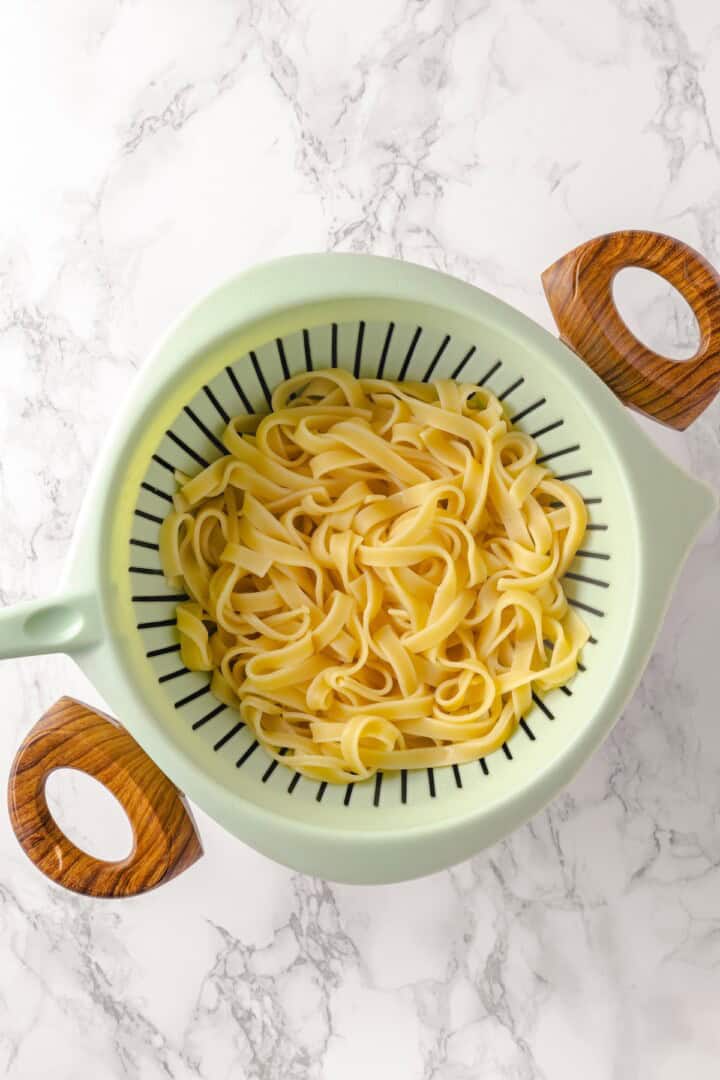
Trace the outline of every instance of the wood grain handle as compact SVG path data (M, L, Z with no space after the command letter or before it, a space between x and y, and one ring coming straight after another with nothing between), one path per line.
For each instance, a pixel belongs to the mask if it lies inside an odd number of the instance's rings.
M182 873L203 854L192 817L179 791L131 737L115 720L72 698L64 697L49 709L26 737L14 760L9 778L8 801L11 823L21 847L37 867L54 882L70 890L94 897L127 897L146 892ZM99 781L117 798L128 816L134 835L134 849L125 860L110 862L94 858L73 844L58 827L49 810L45 795L46 778L56 769L65 767L81 770Z
M543 287L562 339L597 373L625 404L671 427L683 430L708 407L720 388L720 276L700 254L682 242L664 235L645 231L622 231L600 236L571 251L547 269L542 276ZM675 362L657 354L640 342L626 326L613 300L612 283L617 272L628 267L642 267L661 275L683 295L695 314L700 330L700 346L691 360Z

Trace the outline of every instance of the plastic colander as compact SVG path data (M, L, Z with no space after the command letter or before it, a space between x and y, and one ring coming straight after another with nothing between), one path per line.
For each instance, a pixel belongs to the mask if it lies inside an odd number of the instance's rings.
M174 326L146 365L93 477L58 596L5 610L0 616L0 656L63 651L74 657L125 726L67 698L56 704L30 733L13 764L9 792L11 817L22 846L41 870L66 887L98 895L125 895L148 889L188 866L202 850L177 786L237 837L288 866L337 881L384 882L422 875L466 858L516 828L556 795L609 732L643 670L682 560L716 503L710 490L684 474L652 445L615 396L666 422L682 428L709 403L720 383L718 352L720 284L713 270L692 249L654 233L615 233L586 244L552 266L543 279L566 345L493 296L443 274L406 263L369 256L328 254L284 259L241 274L205 298ZM267 409L273 388L288 375L337 365L365 377L423 380L448 378L486 385L502 400L513 423L539 440L541 461L578 487L589 508L588 532L563 584L592 633L580 671L569 686L540 695L505 746L483 759L460 766L380 773L368 781L340 786L313 781L270 759L233 709L213 698L206 673L189 672L181 663L174 616L177 602L159 567L158 532L176 486L174 470L194 473L224 452L220 436L230 416ZM80 851L63 835L48 812L43 789L49 772L61 766L78 768L100 778L123 802L136 835L136 851L121 863L101 862ZM657 270L684 293L699 320L702 341L696 357L681 365L655 356L630 334L615 309L610 285L615 271L631 265Z

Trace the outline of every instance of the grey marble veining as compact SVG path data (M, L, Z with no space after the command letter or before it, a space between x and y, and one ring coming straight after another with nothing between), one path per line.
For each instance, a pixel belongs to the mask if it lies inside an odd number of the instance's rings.
M358 4L209 0L205 3L7 3L2 10L0 222L0 598L4 604L48 592L57 579L96 453L116 408L159 333L191 301L232 271L281 254L329 248L397 255L471 279L551 327L538 275L555 258L592 235L618 227L647 227L678 234L720 266L720 14L706 0L603 0L590 6L566 0L379 0ZM54 890L26 863L0 814L0 1074L19 1080L121 1078L296 1080L536 1080L667 1080L716 1078L720 1056L720 734L720 526L710 524L688 562L641 686L606 744L560 797L510 839L453 870L414 883L373 889L332 886L287 872L233 840L199 812L206 857L173 885L136 901L93 903ZM0 665L1 749L6 768L24 731L62 691L99 701L69 659L50 656ZM660 283L652 294L627 282L621 295L639 330L656 344L688 351L694 338L688 313ZM720 479L720 400L683 436L643 425L681 465L717 486ZM83 833L83 797L67 783L56 797L59 814Z

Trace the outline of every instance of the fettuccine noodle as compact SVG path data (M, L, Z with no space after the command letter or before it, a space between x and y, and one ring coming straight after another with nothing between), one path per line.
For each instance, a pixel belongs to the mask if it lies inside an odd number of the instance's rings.
M538 443L509 424L499 400L485 388L442 380L431 384L362 379L336 368L289 378L274 391L270 414L233 418L222 436L227 453L193 478L185 477L160 534L160 556L167 579L191 597L176 608L183 663L191 670L211 672L211 689L221 701L236 708L267 752L296 771L330 783L363 780L378 770L411 769L462 763L480 758L504 744L531 705L532 690L556 688L571 679L589 632L567 602L561 582L586 531L586 509L578 492L537 461Z

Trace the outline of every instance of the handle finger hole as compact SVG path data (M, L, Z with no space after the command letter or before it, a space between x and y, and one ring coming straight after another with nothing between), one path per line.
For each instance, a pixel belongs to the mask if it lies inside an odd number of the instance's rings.
M80 770L69 767L55 769L48 777L45 788L45 795L49 810L57 825L73 844L90 856L108 862L119 862L126 859L131 855L134 845L134 834L129 820L119 800L99 781Z
M614 302L623 321L634 336L644 345L665 359L681 362L691 360L697 353L700 346L700 329L692 307L678 290L660 275L648 269L637 267L627 267L618 271L612 282L612 293Z
M685 430L708 407L720 389L720 276L698 252L682 242L661 234L644 231L621 231L597 237L568 253L549 267L542 275L543 285L562 340L573 349L626 405L677 430ZM613 281L621 271L635 267L655 272L680 291L691 307L699 327L700 343L696 353L681 366L644 344L625 323L613 297Z

